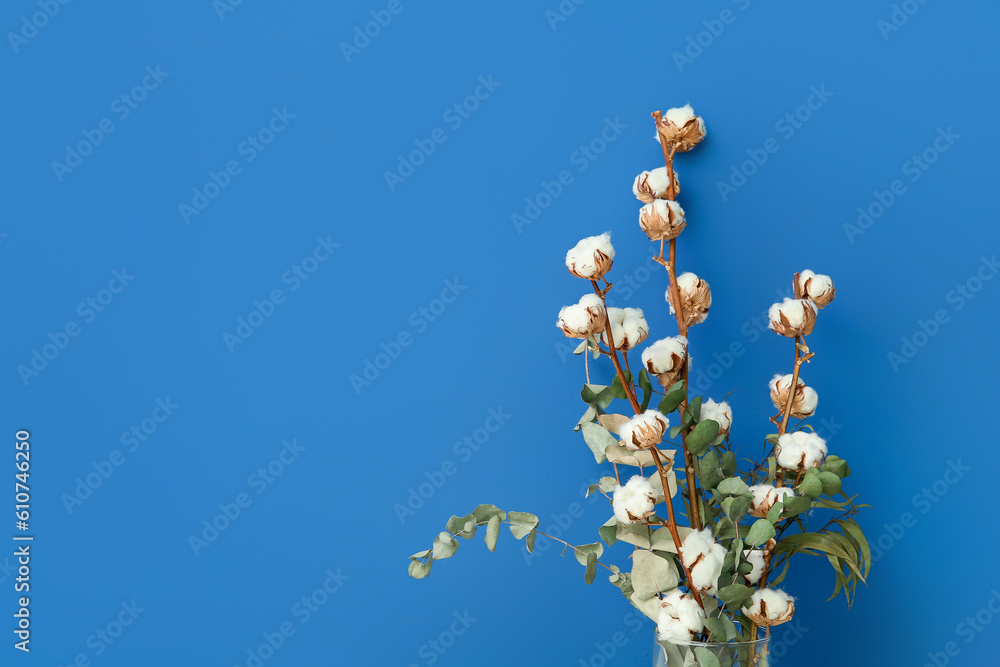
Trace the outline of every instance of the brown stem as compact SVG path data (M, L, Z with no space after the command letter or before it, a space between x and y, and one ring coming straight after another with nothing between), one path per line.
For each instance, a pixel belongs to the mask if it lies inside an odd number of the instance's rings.
M630 381L627 381L617 355L617 349L615 348L610 319L607 319L605 329L610 350L610 355L621 385L636 415L641 412L641 407L636 398ZM592 280L592 284L595 291L601 298L603 303L605 298L605 294L600 288L597 282Z
M666 476L666 471L660 458L660 452L654 445L650 449L661 480L667 509L669 522L667 527L671 535L679 556L682 568L687 579L691 593L703 610L704 606L700 594L694 586L690 570L684 565L683 558L681 554L681 541L679 535L670 492L668 480Z

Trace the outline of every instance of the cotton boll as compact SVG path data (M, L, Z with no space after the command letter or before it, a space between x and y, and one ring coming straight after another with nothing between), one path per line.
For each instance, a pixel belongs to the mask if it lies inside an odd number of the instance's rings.
M597 294L588 294L583 296L577 304L563 307L560 311L557 325L567 337L576 338L586 338L604 331L607 314L603 301Z
M639 222L641 228L651 241L670 240L677 237L686 225L686 218L683 210L677 202L663 199L655 199L654 201L645 205L640 209Z
M818 404L818 393L810 387L806 386L805 382L800 376L798 380L790 414L792 418L801 419L806 418L814 414ZM772 402L778 410L783 411L787 403L793 375L789 374L783 376L779 374L774 376L770 383Z
M702 403L699 421L710 420L716 421L719 425L719 434L721 435L729 432L732 422L732 410L728 403L724 401L719 403L709 398Z
M693 119L697 118L691 105L688 104L682 107L669 109L664 115L664 119L681 128Z
M643 351L641 357L643 364L649 373L656 376L661 384L665 387L672 385L680 375L687 356L687 339L684 335L662 339L657 341Z
M704 611L690 594L684 593L679 589L674 589L664 594L660 602L661 606L657 622L658 638L662 641L690 641L704 629Z
M653 488L647 480L640 475L635 475L623 486L617 486L613 494L612 503L615 517L621 523L634 523L640 521L653 513L655 504L656 494Z
M648 171L644 171L635 178L633 186L633 193L642 203L650 204L656 199L667 199L669 195L670 176L667 167L661 167ZM673 174L673 182L674 186L673 193L675 197L679 194L680 188L676 169Z
M621 444L629 450L636 451L658 445L661 441L669 425L669 420L657 410L650 409L642 414L635 416L620 426L618 430Z
M765 564L765 556L763 550L743 550L743 556L745 561L750 564L753 568L750 573L743 575L749 585L756 585L762 575Z
M754 592L749 601L746 612L748 618L758 625L765 626L779 625L791 619L794 613L794 599L783 591L775 589L763 589Z
M615 251L610 241L610 233L606 232L602 235L584 238L566 254L566 265L570 273L578 277L591 280L597 280L604 276L610 269L615 255Z
M796 286L796 296L800 298L812 300L818 308L823 308L834 300L836 290L831 277L823 274L816 274L808 269L799 273Z
M683 107L669 109L662 117L657 119L657 134L656 138L661 144L665 141L667 146L673 146L677 152L685 152L690 150L704 139L707 134L706 126L702 118L695 115L690 104Z
M795 299L785 298L782 303L775 303L769 309L769 328L783 336L795 338L794 337L811 334L815 325L817 310L815 304L811 301L803 299Z
M759 484L750 487L753 497L750 512L751 515L758 518L765 518L770 510L777 502L782 501L789 496L795 496L794 490L788 487L778 487L768 484Z
M681 544L680 551L683 564L690 569L692 579L691 583L695 588L703 591L710 595L715 595L718 580L723 568L726 550L723 546L715 542L710 527L690 533Z
M818 467L827 453L827 446L825 440L811 432L800 431L793 433L781 435L778 440L777 451L777 463L786 469L799 470L814 467Z
M607 313L612 325L612 334L616 350L629 351L642 343L648 335L649 326L641 309L633 308L620 309L616 308L610 308ZM602 342L607 345L607 335L602 336Z
M703 322L707 319L708 313L712 303L711 291L707 282L690 272L686 272L677 277L677 286L686 322L689 326ZM665 294L671 315L675 313L675 307L673 301L673 291L669 286Z

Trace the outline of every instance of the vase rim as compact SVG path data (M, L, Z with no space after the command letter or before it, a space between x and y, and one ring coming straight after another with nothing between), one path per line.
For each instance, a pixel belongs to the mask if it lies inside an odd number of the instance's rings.
M719 642L710 642L674 640L664 640L657 638L657 644L670 644L676 646L704 647L717 648L739 646L760 646L767 643L770 639L767 635L756 640L750 641L741 640L737 641Z

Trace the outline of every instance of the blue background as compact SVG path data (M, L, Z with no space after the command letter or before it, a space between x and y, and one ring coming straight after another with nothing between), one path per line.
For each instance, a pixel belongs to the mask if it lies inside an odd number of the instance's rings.
M576 560L542 544L533 559L506 533L492 555L477 537L419 583L406 577L407 555L427 547L451 514L465 514L482 501L534 513L575 542L592 542L611 509L579 491L602 474L576 432L582 363L554 325L558 309L589 289L563 267L564 254L580 237L611 230L617 251L612 302L644 308L656 339L676 332L663 302L664 274L648 270L652 247L637 228L632 177L662 164L649 113L690 102L708 123L709 139L677 162L689 224L679 242L679 265L712 283L713 315L691 333L695 369L714 373L707 394L734 405L734 441L753 457L770 425L767 380L791 369L791 346L754 322L805 267L834 276L839 291L810 340L817 357L803 375L819 392L831 450L853 466L848 489L873 506L860 519L881 556L853 608L827 598L834 582L827 563L801 557L785 587L798 599L799 632L786 638L782 664L863 664L988 663L1000 618L972 632L958 625L984 608L1000 586L996 570L994 405L999 281L975 282L1000 247L995 224L996 76L987 58L999 12L994 2L914 2L893 19L893 3L633 2L624 4L551 2L479 5L401 1L394 16L383 2L45 4L20 0L3 5L0 266L2 289L4 489L13 487L14 432L26 427L32 436L32 654L16 651L8 629L3 665L247 665L267 635L293 628L266 665L600 665L620 631L610 664L648 665L652 629L602 576L588 588ZM121 439L168 399L178 406L134 452ZM70 172L53 167L98 127L104 118L114 126ZM0 609L15 611L13 540L0 558ZM435 150L399 182L385 177L440 128ZM196 215L181 212L232 160L237 170ZM122 119L120 102L157 66L166 73ZM275 109L287 115L284 127L257 153L242 143L271 123ZM113 472L77 504L66 500L118 451ZM492 409L505 413L504 424L474 451L459 442L480 433ZM258 475L294 439L302 450L267 483ZM132 602L142 610L110 645L99 638ZM565 169L572 180L554 200L539 196ZM190 544L212 520L226 528L199 549ZM530 224L515 224L528 198L545 206ZM121 270L135 277L116 295L101 292ZM248 316L260 325L238 343L226 340ZM760 165L746 164L771 137L779 148ZM319 240L339 245L325 261L310 262ZM261 302L282 291L269 317L250 315ZM362 38L371 11L392 21ZM465 118L446 113L480 89ZM809 111L813 86L833 94ZM99 314L78 304L113 297ZM859 207L880 214L858 228ZM81 328L73 339L56 335L72 322ZM628 549L614 549L609 560L623 564ZM300 599L324 600L306 615ZM315 269L296 284L295 265Z

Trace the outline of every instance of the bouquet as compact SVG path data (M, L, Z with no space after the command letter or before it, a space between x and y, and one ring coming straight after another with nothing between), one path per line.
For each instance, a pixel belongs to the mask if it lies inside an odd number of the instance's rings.
M484 528L486 545L492 552L504 525L532 551L537 536L563 543L584 568L585 583L593 583L600 567L625 598L654 622L669 665L766 665L769 628L791 620L795 612L795 598L780 588L795 554L826 557L836 576L832 598L843 592L850 605L858 583L866 579L872 562L869 545L855 517L861 507L841 489L850 468L807 423L817 410L818 393L806 383L801 370L816 357L807 343L821 311L833 302L836 291L831 277L805 270L793 275L794 296L769 307L769 328L793 344L792 372L775 374L768 387L776 411L764 436L761 459L739 458L730 438L733 414L728 402L689 394L689 332L708 317L713 300L708 282L692 272L678 273L677 241L688 222L677 198L681 189L674 167L675 155L692 150L706 137L706 124L689 106L652 114L665 166L638 174L632 192L642 203L638 226L659 249L654 260L665 268L668 281L665 302L676 321L677 334L648 343L650 328L641 309L608 307L605 300L613 285L608 279L616 254L608 233L582 239L565 255L568 273L590 283L588 293L559 312L557 325L567 337L581 340L576 352L584 358L585 383L580 395L587 409L575 426L598 464L610 464L609 473L587 491L606 495L612 516L597 530L600 540L577 546L540 532L538 516L482 504L465 516L453 516L430 548L410 556L409 575L426 578L434 562L453 556L461 538L470 538ZM615 372L611 385L593 384L590 378L591 358L609 363ZM606 556L619 542L627 546L618 565ZM640 350L638 375L633 372L628 353Z

